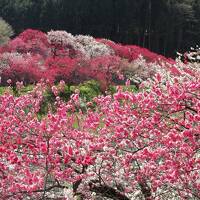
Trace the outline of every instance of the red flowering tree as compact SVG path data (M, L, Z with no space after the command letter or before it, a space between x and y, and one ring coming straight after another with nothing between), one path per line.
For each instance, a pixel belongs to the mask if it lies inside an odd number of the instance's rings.
M162 62L170 64L175 64L175 62L174 60L169 58L169 59L161 55L154 53L147 49L139 46L133 45L125 45L114 43L113 41L102 39L97 39L97 41L101 42L107 45L113 49L115 53L115 55L119 56L119 57L127 59L130 62L135 60L141 56L143 56L147 63L154 63L154 62L158 63L162 63Z
M1 71L1 84L3 85L7 85L7 80L10 79L12 80L12 84L14 84L14 86L17 81L23 81L25 85L26 84L30 84L38 82L42 78L44 77L44 72L42 69L42 65L38 63L41 61L41 56L37 55L39 56L16 54L17 55L11 53L10 55L9 52L7 58L2 61L4 61L6 65Z
M45 62L46 72L47 70L49 74L48 74L47 78L49 77L51 80L50 76L53 78L54 82L59 82L57 81L63 80L69 83L70 82L72 82L73 78L73 73L76 69L77 63L77 61L78 60L67 57L50 57L46 59ZM53 71L53 73L50 72Z
M80 80L91 79L95 79L99 81L100 82L102 91L105 91L113 82L113 76L117 76L117 73L121 71L120 58L116 56L100 56L100 57L89 59L91 60L81 60L79 61L80 63L76 70L76 74L78 75Z
M40 31L31 29L27 29L14 39L8 44L10 51L16 51L20 53L27 53L38 54L42 55L46 57L49 53L48 48L50 46L48 42L46 34Z

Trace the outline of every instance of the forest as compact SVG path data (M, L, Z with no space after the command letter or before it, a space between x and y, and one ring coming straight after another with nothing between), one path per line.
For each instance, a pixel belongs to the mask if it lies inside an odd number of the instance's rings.
M188 51L190 47L198 45L200 40L200 0L122 0L49 0L0 0L0 16L6 20L14 28L16 35L28 28L38 29L42 31L59 30L65 30L73 34L83 34L90 35L97 38L105 38L125 44L133 44L150 49L150 50L169 57L174 57L177 51L181 52Z

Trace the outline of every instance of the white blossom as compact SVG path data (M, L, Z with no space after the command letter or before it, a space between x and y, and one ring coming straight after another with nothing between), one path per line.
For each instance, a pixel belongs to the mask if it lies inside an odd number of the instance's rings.
M68 33L65 31L51 31L47 33L48 41L51 43L49 44L57 45L61 45L65 48L71 48L79 52L84 56L89 59L89 58L102 56L107 55L113 55L114 53L114 51L108 46L102 43L96 41L95 38L94 38L90 36L78 35L74 36L70 33Z

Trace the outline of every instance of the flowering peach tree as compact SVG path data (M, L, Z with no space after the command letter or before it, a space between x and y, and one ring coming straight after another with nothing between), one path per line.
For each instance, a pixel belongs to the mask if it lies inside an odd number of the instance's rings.
M163 84L161 75L156 75L154 84L135 94L128 92L122 92L120 86L115 96L106 96L96 97L93 101L88 103L84 111L81 106L78 91L71 96L71 100L67 103L62 102L58 96L55 103L57 110L55 114L50 112L40 120L36 117L42 100L43 85L39 84L32 93L18 97L6 94L0 97L0 153L0 194L3 199L39 199L52 198L56 194L64 199L79 197L86 199L92 199L97 195L113 199L160 199L165 198L200 199L200 84L199 80L187 80L183 82L176 78ZM57 88L52 86L53 93L57 95Z

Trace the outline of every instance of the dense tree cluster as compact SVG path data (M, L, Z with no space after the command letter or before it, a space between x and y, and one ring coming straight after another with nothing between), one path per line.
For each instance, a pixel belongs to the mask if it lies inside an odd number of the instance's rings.
M44 31L48 31L52 29L59 30L66 30L74 34L88 34L95 37L108 38L119 42L136 44L140 46L146 47L156 52L166 55L173 56L177 50L182 52L191 46L195 46L200 40L200 0L142 0L138 1L130 0L75 0L77 1L69 0L1 0L0 5L0 16L10 23L18 33L27 28L36 28Z
M134 45L122 45L106 39L97 39L90 36L72 34L66 31L50 31L46 33L38 30L27 29L0 47L0 84L8 87L0 87L0 196L2 200L45 200L49 199L84 200L110 199L117 200L156 200L177 199L184 200L189 199L200 200L200 74L199 51L198 46L190 52L180 55L180 59L173 60L152 52L147 49ZM118 85L114 87L114 80ZM185 62L181 62L182 56Z
M25 85L38 82L42 78L47 79L52 83L56 83L61 80L63 80L71 84L78 84L86 80L95 79L100 82L102 91L105 91L109 86L111 82L119 83L118 75L123 72L127 76L137 75L132 81L138 85L141 81L151 77L151 74L154 74L154 66L167 64L175 64L174 60L165 58L165 57L135 45L122 45L106 39L96 39L90 36L80 35L73 35L65 31L50 31L46 33L37 30L27 29L16 37L0 47L0 69L1 85L7 85L7 80L11 79L13 85L18 81L22 81Z

